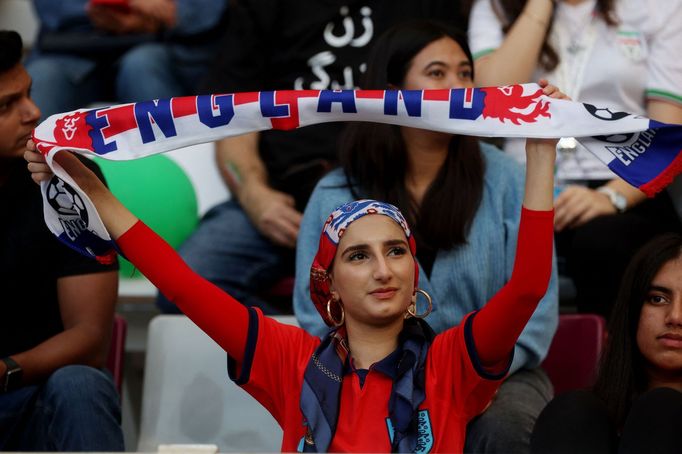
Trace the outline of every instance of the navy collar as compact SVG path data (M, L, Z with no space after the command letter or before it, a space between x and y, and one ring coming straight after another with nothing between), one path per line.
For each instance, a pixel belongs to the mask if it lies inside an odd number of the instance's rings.
M399 345L394 351L379 361L371 365L369 369L358 369L354 367L352 359L349 354L345 367L344 374L354 372L358 374L362 386L367 375L371 371L379 372L390 378L392 381L396 380L399 374L399 367L403 354L402 346Z

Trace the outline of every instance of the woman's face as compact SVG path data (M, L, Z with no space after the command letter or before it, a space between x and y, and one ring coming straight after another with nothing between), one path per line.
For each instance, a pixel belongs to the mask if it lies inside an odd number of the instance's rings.
M402 89L445 89L473 87L472 66L465 53L459 45L452 39L448 37L444 37L432 42L421 50L412 60L404 79Z
M342 302L347 324L358 323L370 326L384 326L389 323L401 322L414 293L414 263L404 231L399 225L388 217L383 215L366 215L352 223L341 237L330 276L330 288Z
M638 347L649 367L651 379L668 377L672 374L682 374L682 256L666 263L654 277L645 301L642 307L636 336Z

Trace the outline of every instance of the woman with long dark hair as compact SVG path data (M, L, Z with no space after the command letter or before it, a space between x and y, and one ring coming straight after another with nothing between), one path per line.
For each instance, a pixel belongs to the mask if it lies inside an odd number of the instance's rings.
M682 432L678 429L682 412L682 234L670 233L653 239L636 254L625 273L619 295L608 328L609 336L602 357L596 383L591 391L577 391L559 396L550 403L538 420L533 436L533 450L538 453L559 452L575 453L642 452L670 453L679 452L682 445Z
M429 318L430 325L439 333L458 323L468 312L480 309L511 276L519 219L518 212L522 198L523 174L518 164L493 146L481 143L473 137L375 123L355 123L348 126L340 151L341 168L330 173L319 182L305 211L297 245L297 275L294 297L295 312L300 324L311 333L323 335L326 329L308 302L310 292L305 275L317 248L317 233L334 207L359 197L385 200L399 207L413 227L419 252L417 256L421 278L421 288L432 296L434 309ZM557 324L556 274L553 273L549 289L516 345L510 374L488 410L468 427L466 450L471 452L526 451L534 419L551 397L551 383L538 367L547 351ZM370 55L362 89L444 89L473 87L472 61L463 35L439 23L419 21L395 26L378 39Z
M519 84L545 78L560 86L573 100L594 105L593 116L606 120L619 111L643 115L662 122L682 124L682 48L678 43L682 42L682 0L665 1L665 9L657 0L472 0L468 32L475 63L477 85L484 86ZM575 302L580 312L597 312L607 316L615 300L624 268L636 250L658 233L682 231L682 181L652 199L619 178L605 165L574 140L567 137L559 142L555 228L558 255L566 260L566 274L573 278L577 293ZM523 160L523 139L509 139L504 150Z

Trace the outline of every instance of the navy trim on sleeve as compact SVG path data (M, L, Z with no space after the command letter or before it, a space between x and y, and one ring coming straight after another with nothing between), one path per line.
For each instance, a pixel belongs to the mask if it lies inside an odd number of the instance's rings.
M245 384L249 381L251 369L259 332L258 314L254 308L250 307L248 308L249 318L249 323L247 337L241 370L241 374L237 378L236 375L237 361L228 354L227 357L227 370L229 378L234 381L234 383L240 386Z
M464 335L466 347L473 366L476 372L483 378L489 380L500 380L506 376L512 364L514 353L514 349L511 350L508 363L502 371L498 373L491 373L484 368L478 355L475 345L472 328L473 324L473 320L478 311L474 312L466 319L464 327Z

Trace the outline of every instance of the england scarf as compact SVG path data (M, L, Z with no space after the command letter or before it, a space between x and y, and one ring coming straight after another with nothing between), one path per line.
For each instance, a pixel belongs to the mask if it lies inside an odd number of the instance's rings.
M53 115L36 128L33 137L39 151L44 154L56 177L42 184L45 220L51 231L68 245L84 254L105 262L113 259L113 244L90 200L53 158L61 149L112 160L127 160L140 158L187 146L251 132L273 129L287 130L324 122L357 121L379 122L458 134L488 137L522 137L545 138L574 137L621 178L651 196L665 187L682 171L682 126L665 124L641 116L615 111L608 107L548 98L536 83L503 87L432 90L323 90L271 91L207 95L155 100Z

